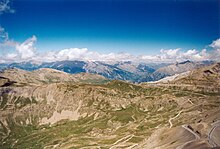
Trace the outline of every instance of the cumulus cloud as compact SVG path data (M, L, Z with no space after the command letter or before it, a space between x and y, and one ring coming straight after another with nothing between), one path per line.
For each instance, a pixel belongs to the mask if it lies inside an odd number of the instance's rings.
M94 61L118 61L129 60L133 60L134 58L135 57L130 54L126 53L121 53L115 54L117 53L102 54L94 51L90 51L86 48L70 48L68 49L64 49L59 51L53 52L49 52L37 55L33 58L33 60L38 61L45 61L50 62L54 61L73 60Z
M182 49L178 48L176 49L172 49L166 50L162 49L160 52L160 55L157 56L162 60L164 60L171 59L169 60L178 59L180 55L180 50Z
M138 56L132 55L128 53L113 53L103 54L96 52L90 51L86 48L68 48L70 49L65 49L55 52L49 52L36 56L36 54L34 60L37 61L54 61L73 60L94 61L132 61L153 62L172 62L188 60L199 61L204 60L208 60L209 58L209 54L205 49L201 51L198 51L194 49L186 51L186 52L182 51L179 47L178 49L161 50L159 55L140 55Z
M212 44L210 44L210 47L214 48L213 49L210 53L210 59L218 61L220 61L220 38L212 42Z
M187 60L198 61L209 60L213 60L220 61L220 39L215 40L210 44L211 50L204 49L200 50L192 49L185 51L180 48L174 49L162 49L159 54L155 55L134 55L127 53L109 53L105 54L94 51L91 51L86 48L70 48L64 49L57 51L50 51L42 53L37 52L35 45L37 39L36 35L31 37L22 43L16 43L14 46L14 52L6 54L5 56L1 58L1 61L8 62L14 61L18 62L25 61L48 62L60 61L67 60L71 60L94 61L126 61L149 62L179 62Z
M215 49L220 49L220 38L212 42L213 43L209 46Z
M24 43L18 44L16 46L16 51L18 52L18 56L20 56L20 58L25 60L31 58L35 56L36 49L34 45L34 44L37 40L36 36L32 36L32 37L23 42Z
M36 55L36 47L34 45L37 40L36 36L31 36L33 37L29 38L22 43L15 42L10 40L8 40L2 43L2 47L5 46L5 47L9 47L9 46L13 48L14 49L12 53L8 53L1 59L4 59L4 61L11 62L18 61L16 62L23 61L32 60ZM1 48L1 44L0 46Z
M191 49L187 51L184 51L179 48L175 49L170 49L166 50L162 49L160 52L160 54L152 56L148 55L144 55L139 58L146 61L163 62L179 62L183 61L188 60L196 61L209 60L209 54L206 49L199 51L195 49Z
M68 49L65 49L60 51L55 55L57 55L56 58L60 60L71 60L80 59L84 59L84 58L88 53L88 49L86 48L79 49L77 48L72 48Z
M15 10L11 8L10 4L10 0L0 0L0 15L4 13L14 13L15 11Z

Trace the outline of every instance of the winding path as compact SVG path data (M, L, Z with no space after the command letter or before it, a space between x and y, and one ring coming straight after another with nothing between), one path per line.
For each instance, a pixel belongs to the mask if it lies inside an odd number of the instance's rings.
M118 140L114 143L112 147L108 148L111 149L117 148L117 146L119 146L121 144L125 143L133 137L135 136L132 134L130 135L128 135ZM123 140L124 140L124 141L123 142Z
M172 125L172 120L176 119L183 111L181 111L183 110L179 111L179 113L175 116L169 119L170 128L172 128L173 124Z

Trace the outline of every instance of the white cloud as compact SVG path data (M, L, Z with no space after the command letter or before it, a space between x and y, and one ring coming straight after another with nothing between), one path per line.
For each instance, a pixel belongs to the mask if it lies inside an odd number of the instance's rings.
M220 38L212 42L212 44L210 44L210 47L214 48L213 49L210 53L210 59L215 60L220 62Z
M176 49L172 49L166 50L162 49L160 52L160 55L157 56L162 60L167 60L171 59L169 60L177 59L179 57L180 51L182 49L178 48Z
M8 39L8 34L3 27L0 26L0 43L3 42L7 41Z
M96 52L90 51L86 48L81 48L83 49L77 48L70 48L68 49L64 49L57 52L50 52L35 56L34 60L37 61L52 61L73 60L94 61L135 61L156 62L172 62L188 60L199 61L203 60L207 60L209 57L209 55L205 49L201 51L198 51L194 49L193 50L189 50L185 52L178 48L178 49L161 50L160 54L156 55L143 55L135 56L128 53L115 53L103 54Z
M31 36L33 37L29 38L22 43L15 42L11 40L4 41L3 43L0 43L0 47L1 49L5 49L5 51L10 48L12 48L14 52L7 52L4 57L0 58L3 59L5 61L10 62L15 61L19 62L20 61L25 61L32 60L36 55L37 57L36 50L36 49L34 45L37 40L36 36Z
M80 49L76 48L72 48L68 49L65 49L60 51L55 55L57 55L56 58L60 60L70 60L83 59L88 53L88 49L84 48Z
M2 49L4 47L12 47L16 46L17 42L14 41L9 39L9 35L8 32L6 32L4 28L0 26L0 48Z
M17 50L19 57L20 55L20 58L24 60L32 58L34 56L35 56L36 47L35 49L34 44L37 40L36 36L32 36L32 37L28 39L22 43L21 44L17 44L15 48L16 48L16 52Z
M7 60L11 60L15 59L18 55L15 53L8 53L6 56Z
M1 43L0 41L0 48L14 47L19 43L12 40L8 40Z
M212 50L208 50L204 49L200 51L195 49L192 49L185 51L179 48L175 49L162 49L159 54L155 55L141 55L137 56L126 53L111 53L103 54L95 51L91 51L86 48L73 48L63 49L59 51L50 51L42 53L38 53L35 44L37 40L36 36L33 36L22 43L11 42L14 47L14 52L10 53L7 53L4 57L0 58L0 60L5 62L18 61L16 62L25 61L30 61L30 60L38 62L48 62L68 60L72 60L93 61L130 61L153 62L174 62L178 61L179 62L187 60L197 61L208 60L215 60L220 61L220 50L219 39L215 41L211 44ZM10 46L10 42L8 43Z
M203 51L198 51L194 49L188 50L189 51L184 51L179 48L175 49L171 49L167 50L162 49L160 52L160 54L151 56L152 55L143 55L139 58L146 61L161 62L174 62L178 61L179 62L187 60L197 61L208 60L209 58L209 53L207 53L206 49L201 50Z
M110 61L117 60L115 61L126 60L133 60L134 55L133 57L131 54L126 53L122 53L114 54L116 53L103 54L97 53L99 52L90 51L86 48L68 48L70 49L65 49L55 52L49 52L42 54L40 54L34 57L33 60L38 61L45 61L49 62L54 61L71 60L75 60L92 61Z
M0 48L1 52L0 50L0 55L2 55L6 54L17 45L17 42L13 41L14 40L9 40L9 37L8 32L6 32L4 28L0 26Z
M217 50L218 49L220 49L220 38L212 42L213 43L209 46Z
M10 0L1 0L0 3L0 15L4 13L14 13L15 11L15 10L11 8L10 4Z

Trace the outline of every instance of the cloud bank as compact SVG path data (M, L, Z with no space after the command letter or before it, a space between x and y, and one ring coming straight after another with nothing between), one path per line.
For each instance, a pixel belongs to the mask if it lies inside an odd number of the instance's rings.
M5 39L0 43L0 47L3 46L7 47L9 46L14 48L13 52L5 54L4 56L0 57L1 61L0 62L20 62L25 61L46 62L50 62L68 60L92 61L128 61L151 62L179 62L187 60L197 61L210 60L220 61L220 38L214 41L208 46L212 49L210 50L205 49L201 50L192 49L185 51L179 48L175 49L162 49L159 54L155 55L134 55L127 53L111 53L103 54L95 51L91 51L86 48L72 48L64 49L57 51L52 51L41 53L38 52L36 47L34 46L37 41L37 37L33 35L33 36L26 40L22 43L15 42L8 39L8 34L4 33L5 32L3 28L0 28L0 31L2 31L1 37Z

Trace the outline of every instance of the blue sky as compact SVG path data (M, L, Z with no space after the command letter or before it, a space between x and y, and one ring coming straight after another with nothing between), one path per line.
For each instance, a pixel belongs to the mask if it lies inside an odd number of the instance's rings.
M10 38L16 41L21 42L34 35L38 38L37 47L39 51L58 50L65 48L75 47L80 48L86 48L100 52L128 52L133 54L137 53L144 54L157 54L161 49L180 48L187 50L190 49L201 49L208 45L214 40L220 37L220 0L191 0L193 1L185 0L144 0L131 0L127 1L123 0L93 0L91 1L83 0L12 0L11 7L16 11L13 13L5 13L0 16L0 23L9 34Z
M194 60L198 61L203 60L220 60L220 0L89 0L0 0L0 63L4 62L27 61L47 61L70 60L127 60L160 61L172 61Z

